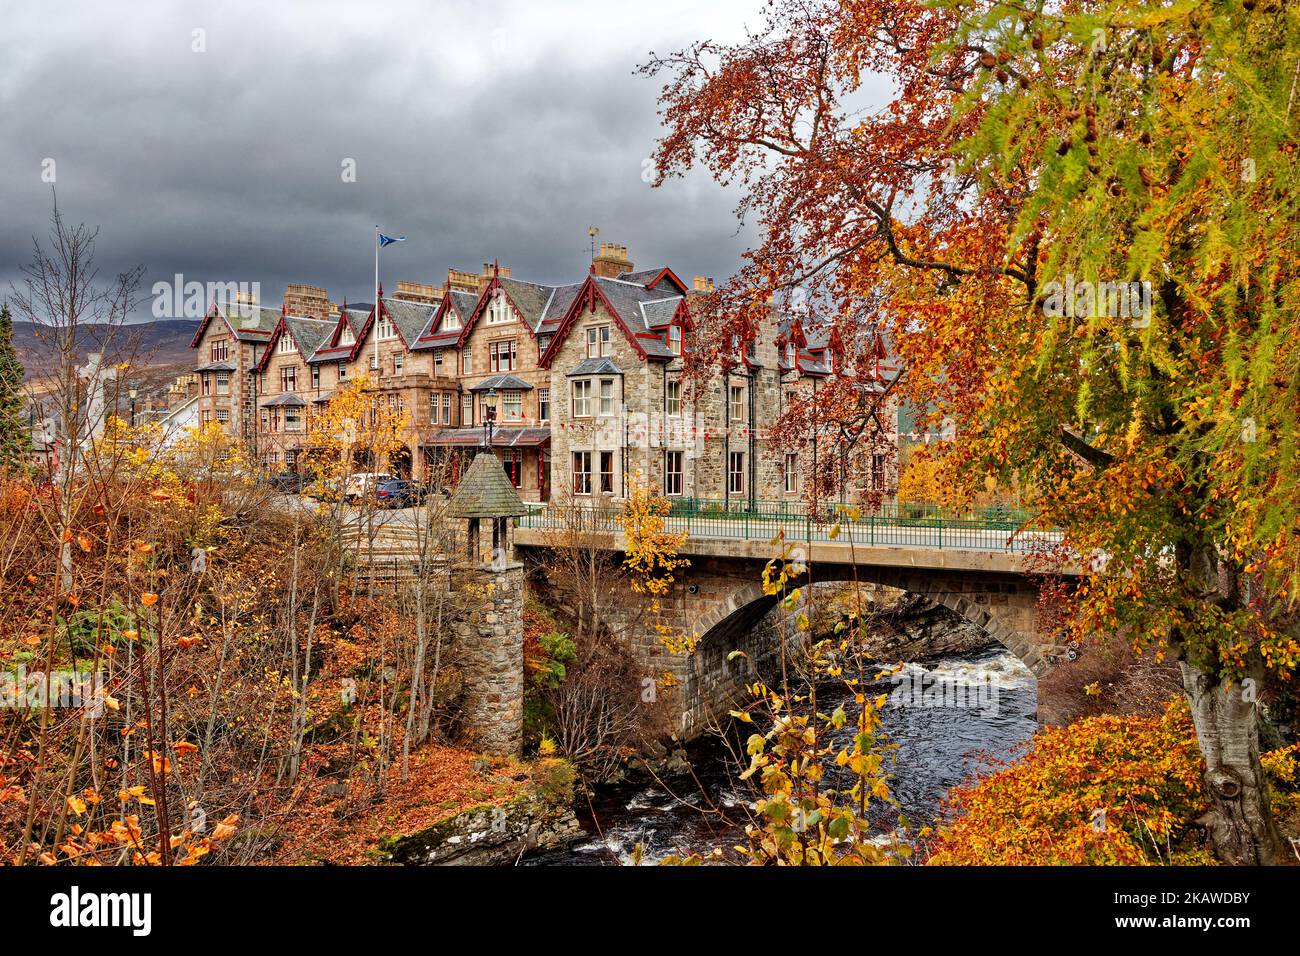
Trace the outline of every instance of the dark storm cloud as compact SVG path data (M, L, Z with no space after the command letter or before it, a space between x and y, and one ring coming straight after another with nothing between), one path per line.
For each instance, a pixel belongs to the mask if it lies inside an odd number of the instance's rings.
M264 301L276 302L290 280L325 285L333 298L370 299L373 224L410 240L384 253L381 277L440 283L448 266L474 270L497 257L519 278L572 281L586 269L588 224L599 225L602 239L625 244L638 265L670 264L681 274L725 275L734 268L740 246L730 196L699 175L653 191L641 175L658 131L655 84L631 72L651 49L664 50L697 37L735 37L752 4L713 4L705 14L687 4L621 8L611 0L603 4L356 4L139 6L129 18L96 4L30 4L0 36L0 292L30 255L30 236L47 232L51 187L40 179L44 159L55 160L60 207L70 219L101 226L100 263L105 273L143 262L148 285L179 272L189 280L261 282ZM356 183L343 182L343 161L356 161Z

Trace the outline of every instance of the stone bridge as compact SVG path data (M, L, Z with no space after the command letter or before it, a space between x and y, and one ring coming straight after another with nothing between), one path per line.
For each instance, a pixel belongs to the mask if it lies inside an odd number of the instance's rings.
M809 570L795 585L839 580L882 585L926 596L986 631L1038 676L1044 672L1057 649L1039 616L1039 594L1046 553L1060 543L1060 534L1048 531L1017 531L1005 523L968 521L924 526L895 519L819 525L786 515L768 519L669 517L668 525L689 533L681 554L692 562L678 574L673 593L665 602L665 623L697 637L696 651L691 655L669 653L650 624L629 625L624 634L649 675L673 675L682 737L692 737L739 698L744 686L754 680L755 669L780 650L774 631L757 627L778 599L762 593L762 571L780 549L772 540L782 534L791 555ZM516 553L527 563L538 564L541 554L572 527L572 522L553 509L522 518L514 534ZM581 528L585 544L622 552L626 543L615 514L593 512ZM1077 575L1075 567L1053 568L1055 574Z

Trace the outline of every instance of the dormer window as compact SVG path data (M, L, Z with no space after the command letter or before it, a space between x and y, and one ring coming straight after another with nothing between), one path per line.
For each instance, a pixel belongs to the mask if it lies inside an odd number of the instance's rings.
M683 341L682 328L675 324L670 326L668 330L667 343L669 350L676 355L681 355Z
M397 333L396 328L389 316L383 315L380 319L377 329L377 336L380 341L389 340L397 337Z
M487 323L491 325L496 324L503 324L512 321L511 309L504 295L498 293L492 300L488 307Z
M286 333L281 335L277 344L277 354L288 354L296 351L296 346L291 336Z
M355 336L350 326L345 325L339 337L338 346L351 346L355 344Z
M795 368L797 365L797 346L791 342L786 345L786 362L791 368Z
M453 331L461 329L462 325L461 319L458 313L453 309L449 308L443 318L440 327L442 331Z

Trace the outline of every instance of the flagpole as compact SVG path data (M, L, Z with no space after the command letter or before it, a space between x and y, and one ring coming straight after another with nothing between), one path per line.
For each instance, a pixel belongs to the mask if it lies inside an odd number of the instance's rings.
M371 330L373 345L373 356L372 361L374 373L377 377L379 360L378 351L378 324L380 319L379 284L379 227L376 223L374 242L375 267L374 272L374 322Z

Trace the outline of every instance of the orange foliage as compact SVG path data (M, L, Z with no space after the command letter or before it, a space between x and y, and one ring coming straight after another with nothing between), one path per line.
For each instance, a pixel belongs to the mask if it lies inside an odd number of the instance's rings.
M930 840L927 863L946 865L1090 865L1212 862L1207 853L1189 839L1189 823L1205 809L1201 788L1202 763L1190 714L1185 702L1176 699L1159 717L1093 717L1043 731L1034 738L1023 758L949 794L949 801L957 817Z

